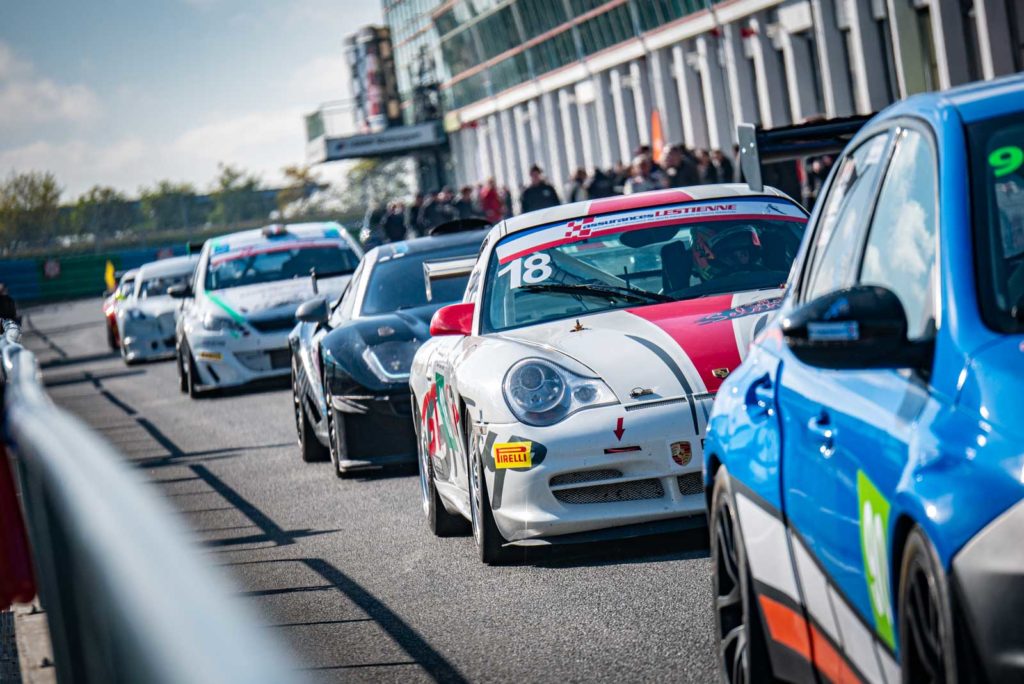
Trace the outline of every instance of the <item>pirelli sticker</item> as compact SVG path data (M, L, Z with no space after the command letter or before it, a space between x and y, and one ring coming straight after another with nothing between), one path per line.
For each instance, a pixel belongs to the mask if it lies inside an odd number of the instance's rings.
M496 470L509 469L528 468L532 467L532 442L526 441L519 442L495 443L493 447L493 456Z

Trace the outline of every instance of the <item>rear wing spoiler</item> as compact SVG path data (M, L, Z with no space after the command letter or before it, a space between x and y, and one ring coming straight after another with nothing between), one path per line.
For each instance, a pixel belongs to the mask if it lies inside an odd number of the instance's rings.
M736 127L741 156L740 163L743 176L751 189L757 192L763 191L764 185L762 173L763 165L784 161L796 160L811 156L838 153L874 114L832 119L769 129L763 129L753 124L743 123Z
M432 293L432 282L440 280L468 276L472 271L477 261L477 256L460 256L456 257L424 261L423 266L426 293L428 302L433 300Z

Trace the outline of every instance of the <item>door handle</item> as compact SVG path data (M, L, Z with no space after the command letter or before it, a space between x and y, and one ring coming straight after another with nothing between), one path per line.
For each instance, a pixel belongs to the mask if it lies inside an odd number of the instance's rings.
M835 451L835 435L836 431L827 412L822 411L819 415L810 419L807 424L807 431L818 443L818 451L826 459L831 457Z
M773 384L770 377L766 374L753 381L746 394L745 401L748 412L753 416L757 417L770 416L774 414L774 407L775 393Z

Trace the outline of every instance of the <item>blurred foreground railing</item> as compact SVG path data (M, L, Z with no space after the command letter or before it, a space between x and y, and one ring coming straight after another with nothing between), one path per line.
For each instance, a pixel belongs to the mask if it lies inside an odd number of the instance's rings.
M44 392L34 355L19 345L0 339L0 403L3 409L1 456L5 445L18 482L40 598L47 613L59 682L229 683L236 682L277 684L302 679L289 659L232 593L217 571L204 562L178 519L139 474L131 470L114 450L73 417L56 406ZM4 490L0 485L0 532L8 534L19 521L11 521ZM6 558L0 558L0 583L5 573Z

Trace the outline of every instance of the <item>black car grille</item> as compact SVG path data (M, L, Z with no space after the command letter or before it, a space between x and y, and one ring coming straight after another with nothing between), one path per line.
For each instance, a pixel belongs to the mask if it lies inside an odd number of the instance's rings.
M579 471L561 474L553 477L550 481L550 485L554 486L574 484L604 480L614 479L622 477L622 472L616 469L596 469L598 470Z
M291 363L291 353L289 349L283 349L279 350L274 350L269 352L270 360L272 369L276 370L290 367Z
M703 483L701 473L697 472L677 477L678 488L681 495L686 496L703 493Z
M646 479L622 483L606 484L559 490L552 491L555 498L564 503L571 504L587 504L630 501L662 498L665 493L661 483L658 479Z
M294 315L289 315L272 318L249 320L249 324L258 331L263 332L272 332L292 329L297 324Z

